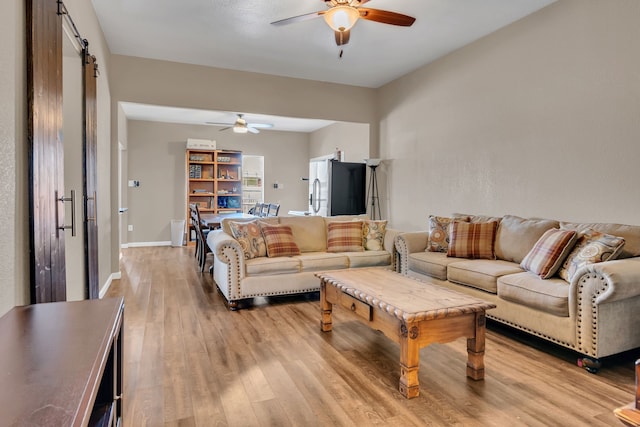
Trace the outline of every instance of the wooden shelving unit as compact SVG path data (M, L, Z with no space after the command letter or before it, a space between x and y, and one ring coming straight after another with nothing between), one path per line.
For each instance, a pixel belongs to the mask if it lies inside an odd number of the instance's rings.
M186 171L187 201L186 205L187 233L187 244L193 244L195 236L189 221L190 215L189 204L197 204L201 213L242 212L242 155L241 151L225 150L186 150Z

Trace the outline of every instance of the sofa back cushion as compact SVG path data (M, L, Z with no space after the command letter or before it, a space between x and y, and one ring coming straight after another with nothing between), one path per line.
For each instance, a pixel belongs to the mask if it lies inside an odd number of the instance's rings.
M324 218L319 216L294 216L290 217L280 217L280 224L290 226L295 240L301 252L323 252L327 250L326 241L326 230Z
M496 233L495 248L495 252L497 259L520 263L533 247L540 237L548 230L559 226L559 222L554 220L542 219L525 219L517 216L509 215L505 215L500 222Z
M560 224L561 228L567 229L571 229L579 231L583 231L590 229L606 234L623 238L625 243L617 258L621 259L640 256L640 226L606 223L579 223L561 222Z

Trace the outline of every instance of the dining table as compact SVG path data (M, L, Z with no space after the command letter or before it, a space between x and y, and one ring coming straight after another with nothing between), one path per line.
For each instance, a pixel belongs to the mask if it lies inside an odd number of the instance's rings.
M245 219L258 218L254 215L245 213L237 212L225 212L221 213L200 213L200 219L204 228L215 229L220 227L222 220L227 218L234 219Z

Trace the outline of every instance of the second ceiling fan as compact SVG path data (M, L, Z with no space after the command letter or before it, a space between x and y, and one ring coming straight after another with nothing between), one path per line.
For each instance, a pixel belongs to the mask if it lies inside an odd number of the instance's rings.
M223 131L229 129L233 129L233 132L238 133L246 133L248 132L256 134L259 133L259 129L265 129L272 128L274 124L262 123L249 123L243 118L243 114L237 114L237 120L233 123L206 122L207 124L219 126L226 126L219 131Z
M325 11L319 11L292 17L272 22L273 25L284 25L307 20L323 16L328 25L334 30L336 44L339 46L345 45L349 42L351 29L359 19L363 19L391 25L404 26L410 26L415 22L415 18L399 13L383 10L359 7L370 0L323 0L329 9Z

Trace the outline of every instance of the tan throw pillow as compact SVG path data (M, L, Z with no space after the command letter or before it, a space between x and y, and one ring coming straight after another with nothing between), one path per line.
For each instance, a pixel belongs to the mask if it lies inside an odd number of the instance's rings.
M229 226L231 233L240 245L243 251L245 259L250 259L267 256L267 251L265 241L260 228L255 220L248 222L230 222Z
M363 221L335 221L327 224L327 252L354 252L363 251Z
M591 264L616 259L621 252L625 244L625 239L596 231L588 228L580 233L575 246L564 262L559 271L559 276L570 283L578 269L587 264Z
M428 229L429 233L426 251L433 252L447 252L450 238L449 235L449 224L455 221L468 221L468 217L455 217L453 218L430 215L428 222Z
M495 259L494 246L495 238L498 222L494 221L482 223L471 223L456 221L450 223L449 229L450 243L449 241L447 256L452 257L478 259Z
M271 225L263 223L260 223L260 227L264 238L268 257L274 257L293 256L300 255L300 251L293 238L293 235L291 227L287 225Z
M381 220L377 221L371 220L365 220L362 229L363 245L365 250L379 251L384 249L384 239L386 230L387 220Z
M539 276L543 279L547 279L553 276L573 248L577 239L577 233L573 230L562 230L554 228L546 231L539 239L522 261L520 265L523 269L527 270Z

